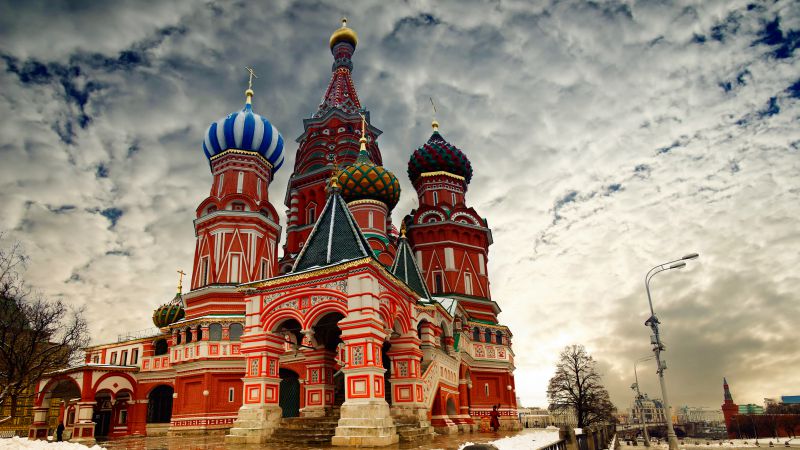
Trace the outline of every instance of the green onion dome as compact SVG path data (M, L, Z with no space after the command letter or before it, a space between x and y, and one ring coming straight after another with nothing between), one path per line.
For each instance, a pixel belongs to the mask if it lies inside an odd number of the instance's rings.
M401 190L399 182L393 173L381 166L375 165L371 160L366 150L365 140L363 140L359 155L354 163L343 168L336 177L341 189L341 196L348 202L367 199L377 200L387 205L389 212L395 207L399 200Z
M153 314L153 322L157 328L163 328L184 318L185 314L181 299L181 295L179 292L170 302L162 305L155 310Z
M446 141L438 131L438 123L434 122L434 132L425 144L417 149L412 155L408 164L408 175L413 183L424 173L439 172L445 172L462 177L468 185L472 176L472 170L471 163L463 152L455 146Z

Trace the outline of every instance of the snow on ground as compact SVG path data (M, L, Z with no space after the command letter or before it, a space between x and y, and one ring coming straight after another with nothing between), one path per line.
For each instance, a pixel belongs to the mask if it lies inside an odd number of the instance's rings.
M557 429L553 430L547 429L524 429L519 434L489 442L501 450L528 450L541 448L551 444L559 440L559 433ZM468 442L460 445L459 450L474 443Z
M89 450L106 450L102 447L97 445L90 447L77 443L65 442L50 442L42 440L30 440L26 438L13 437L0 439L0 450Z

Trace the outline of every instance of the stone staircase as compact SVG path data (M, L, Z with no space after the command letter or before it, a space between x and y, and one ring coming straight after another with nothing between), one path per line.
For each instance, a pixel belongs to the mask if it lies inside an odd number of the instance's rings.
M427 442L433 439L434 434L433 430L429 422L421 422L417 419L412 417L394 417L394 420L400 444L419 444Z
M293 446L297 448L307 448L313 446L329 446L338 424L338 413L334 416L314 417L303 417L287 418L281 419L281 424L274 432L267 442L279 446Z

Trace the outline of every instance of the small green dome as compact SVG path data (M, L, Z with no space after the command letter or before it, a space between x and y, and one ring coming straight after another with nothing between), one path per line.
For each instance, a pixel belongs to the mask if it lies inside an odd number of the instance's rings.
M394 174L390 171L373 163L364 149L360 152L359 156L353 164L346 167L339 172L337 180L341 188L342 197L348 202L366 199L376 200L385 203L390 211L395 207L399 200L401 190L399 182Z
M180 299L180 294L176 294L175 299L169 303L162 305L153 312L153 322L157 328L163 328L184 318L185 312Z

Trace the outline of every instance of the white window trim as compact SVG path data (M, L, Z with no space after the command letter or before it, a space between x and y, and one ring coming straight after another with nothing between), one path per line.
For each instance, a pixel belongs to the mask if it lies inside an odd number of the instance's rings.
M237 183L237 193L242 193L243 191L244 176L244 172L239 170L238 174Z
M241 253L230 253L229 256L229 262L228 281L232 283L236 283L240 282L242 255ZM234 266L236 270L235 274L236 276L234 278ZM235 260L236 264L233 264Z

